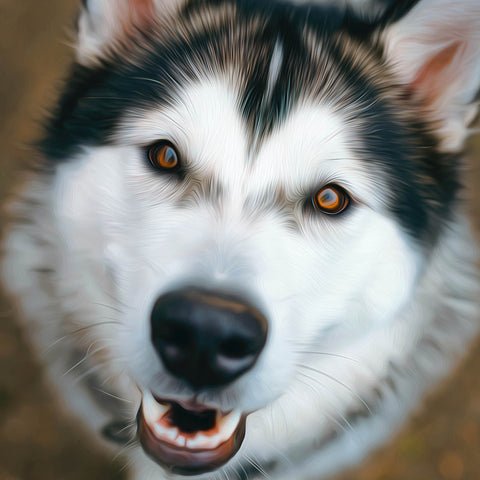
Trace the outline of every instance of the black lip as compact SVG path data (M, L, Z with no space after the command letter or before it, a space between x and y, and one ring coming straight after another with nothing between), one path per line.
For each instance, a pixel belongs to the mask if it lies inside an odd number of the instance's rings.
M143 415L142 406L137 413L138 436L141 444L145 452L157 463L165 469L172 473L191 476L213 471L221 467L227 462L237 453L243 442L245 436L246 424L246 416L242 417L237 428L232 437L215 449L195 450L191 450L174 446L157 439L146 422Z

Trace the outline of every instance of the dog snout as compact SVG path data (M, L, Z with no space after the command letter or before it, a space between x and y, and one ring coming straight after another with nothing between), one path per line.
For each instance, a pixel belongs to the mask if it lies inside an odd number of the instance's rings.
M226 385L234 380L253 367L265 345L267 338L268 325L265 317L258 309L238 298L228 295L196 290L185 290L166 294L157 299L151 314L151 328L153 344L164 365L171 374L182 379L196 389Z

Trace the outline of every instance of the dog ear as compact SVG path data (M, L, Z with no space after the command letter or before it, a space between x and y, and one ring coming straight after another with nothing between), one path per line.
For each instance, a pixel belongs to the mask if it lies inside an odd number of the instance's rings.
M480 87L480 0L434 0L406 1L398 0L389 14L393 23L385 26L382 37L385 47L385 53L408 92L415 96L424 106L438 125L444 148L451 151L460 149L469 132L468 128L477 116Z
M138 29L144 29L160 18L172 13L180 6L183 0L82 0L82 8L78 21L78 32L77 55L80 62L86 64L90 64L100 57L117 42L121 42L122 38Z

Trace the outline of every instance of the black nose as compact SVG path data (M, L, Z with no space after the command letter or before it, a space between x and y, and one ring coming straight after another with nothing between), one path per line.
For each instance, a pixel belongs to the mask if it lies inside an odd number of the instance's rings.
M216 294L199 290L188 290L169 293L161 297L156 301L151 315L152 341L166 368L174 375L183 379L196 389L219 386L230 383L254 365L266 342L267 336L267 322L264 316L255 308L232 296Z

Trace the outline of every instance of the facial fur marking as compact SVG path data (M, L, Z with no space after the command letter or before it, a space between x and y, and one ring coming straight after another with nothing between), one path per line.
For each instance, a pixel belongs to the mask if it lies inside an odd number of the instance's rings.
M324 478L360 459L392 433L431 382L439 378L479 329L477 249L456 199L459 159L444 151L435 125L403 87L395 47L392 51L363 16L342 8L345 3L418 4L419 14L407 15L397 33L410 44L417 21L419 32L429 33L450 5L476 19L475 33L480 31L479 0L310 0L89 0L84 20L94 19L99 28L82 30L107 57L75 66L58 110L53 113L41 148L49 170L32 178L10 210L18 218L5 237L3 278L20 303L33 339L47 355L52 377L70 404L97 433L121 443L138 438L145 451L160 465L145 461L139 447L123 449L134 468L131 479L170 478L184 472L211 480L221 475L237 480L301 480ZM112 34L132 17L118 5L157 4L161 18L112 44L99 36L106 19L112 21ZM351 210L336 220L326 213L339 213L342 190L351 198ZM470 99L480 85L480 63L475 74L464 99ZM335 188L333 200L317 196ZM167 5L179 5L161 20ZM480 60L477 36L471 45ZM446 8L429 8L431 2Z
M267 87L264 99L265 102L269 102L273 93L274 89L279 77L282 65L284 53L283 50L283 45L280 39L277 38L272 56L268 74Z

